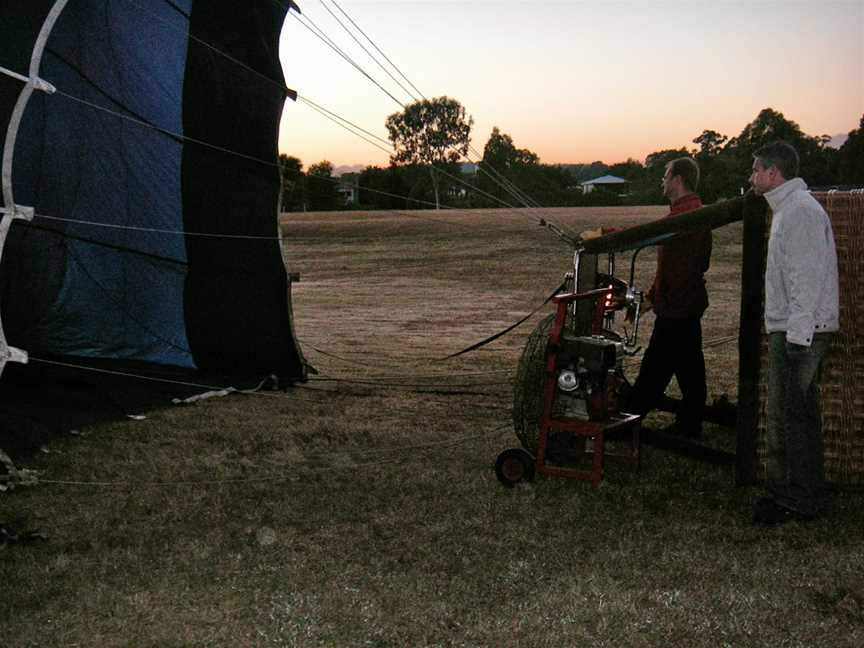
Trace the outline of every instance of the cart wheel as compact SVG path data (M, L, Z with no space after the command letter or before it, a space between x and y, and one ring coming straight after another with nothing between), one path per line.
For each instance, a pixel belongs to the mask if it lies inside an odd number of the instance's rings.
M498 456L495 467L496 476L503 485L510 488L522 480L532 481L534 477L534 468L535 464L534 459L528 452L520 448L512 448L504 451Z

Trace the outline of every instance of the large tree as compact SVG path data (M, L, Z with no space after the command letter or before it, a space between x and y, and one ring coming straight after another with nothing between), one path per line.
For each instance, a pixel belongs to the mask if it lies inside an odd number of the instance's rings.
M308 202L309 209L313 211L323 211L332 210L337 207L338 199L336 188L336 180L332 175L334 167L329 161L325 160L310 166L306 179Z
M713 130L708 129L703 131L698 137L694 138L693 143L699 145L699 149L695 155L697 159L709 159L719 154L722 150L724 144L728 141L728 137Z
M838 181L843 184L864 187L864 116L862 116L858 129L850 131L847 139L838 151Z
M530 150L516 148L510 135L502 132L495 126L484 148L483 156L480 166L479 186L485 194L494 196L498 199L493 206L498 206L512 197L523 203L532 200L521 191L531 184L535 184L533 181L539 169L539 157Z
M729 151L736 160L743 175L748 175L753 153L764 144L777 140L784 140L795 148L800 158L800 176L811 185L819 185L830 183L832 179L823 149L824 145L822 138L806 135L795 121L787 119L782 113L771 108L764 108L752 122L745 126L739 136L730 140L727 146ZM745 176L741 184L747 184Z
M306 198L305 175L302 170L303 166L302 162L297 157L279 154L279 165L281 180L280 211L298 211L304 209Z
M466 116L465 108L456 100L445 96L415 102L406 106L403 111L389 116L385 124L395 152L390 158L393 165L422 165L428 167L435 197L436 208L440 206L439 192L440 172L447 166L451 169L448 174L458 173L457 162L467 155L473 118Z
M700 183L697 191L700 195L704 203L712 203L721 199L734 197L740 193L741 182L746 180L746 176L742 172L742 165L738 163L727 143L730 138L714 130L707 129L692 141L700 147L692 152L700 168Z
M782 113L771 108L764 108L753 121L746 125L738 136L729 141L729 145L737 150L739 157L747 161L751 161L753 152L765 144L777 140L784 140L798 149L802 141L809 138L802 131L799 125L795 122L786 118Z
M515 147L511 136L505 133L501 133L498 127L494 127L491 135L484 148L483 163L493 167L497 170L502 172L520 165L529 165L539 163L539 156L527 149L519 149Z
M359 208L380 209L391 209L412 208L416 207L405 197L408 193L407 182L402 173L400 167L392 166L385 168L374 166L367 166L359 175Z

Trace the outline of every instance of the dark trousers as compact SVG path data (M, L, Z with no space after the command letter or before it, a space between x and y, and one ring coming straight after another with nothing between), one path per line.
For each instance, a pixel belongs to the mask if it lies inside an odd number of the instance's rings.
M822 363L831 343L831 333L815 333L810 347L791 347L787 345L785 332L774 332L769 335L769 362L767 410L767 485L777 502L784 506L805 514L815 514L823 481L823 444L819 392Z
M666 318L657 316L648 347L643 356L640 371L624 409L628 412L643 415L656 408L674 374L682 394L682 401L676 414L676 425L682 433L696 435L700 433L707 394L704 357L702 349L701 318Z

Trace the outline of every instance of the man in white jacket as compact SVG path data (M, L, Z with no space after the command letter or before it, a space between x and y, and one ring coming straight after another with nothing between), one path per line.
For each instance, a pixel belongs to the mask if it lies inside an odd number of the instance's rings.
M785 142L774 142L755 151L750 182L755 192L764 195L773 213L768 249L765 283L765 325L769 338L769 364L767 414L767 486L771 496L757 502L753 520L758 523L776 524L791 520L811 520L817 513L819 493L823 483L823 453L819 391L822 361L839 326L839 293L836 249L830 220L798 174L799 158L794 148Z

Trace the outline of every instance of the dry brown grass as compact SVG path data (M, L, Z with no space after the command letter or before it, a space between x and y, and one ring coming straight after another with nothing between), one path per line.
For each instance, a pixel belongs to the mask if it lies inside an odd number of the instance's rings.
M864 580L861 575L864 502L859 494L834 494L821 521L768 530L750 527L748 511L756 490L735 489L729 468L705 465L646 446L640 474L612 465L600 489L567 480L543 479L505 491L490 469L498 452L517 443L510 424L511 379L522 346L536 319L477 352L447 362L439 359L497 331L539 306L570 264L570 252L551 232L535 224L540 215L577 232L600 225L627 225L663 215L663 207L621 209L443 212L291 214L282 219L290 268L303 276L294 291L297 332L309 361L321 372L306 386L280 394L235 396L153 413L148 420L117 422L61 439L25 464L40 471L42 484L0 495L0 519L24 527L44 526L52 536L46 544L0 547L0 641L7 646L390 646L394 647L603 646L860 646L864 637ZM710 340L736 335L740 228L731 226L717 232L704 337ZM710 392L735 394L735 343L708 348ZM640 255L639 278L644 286L653 272L652 254ZM730 435L714 428L717 445L729 445Z

